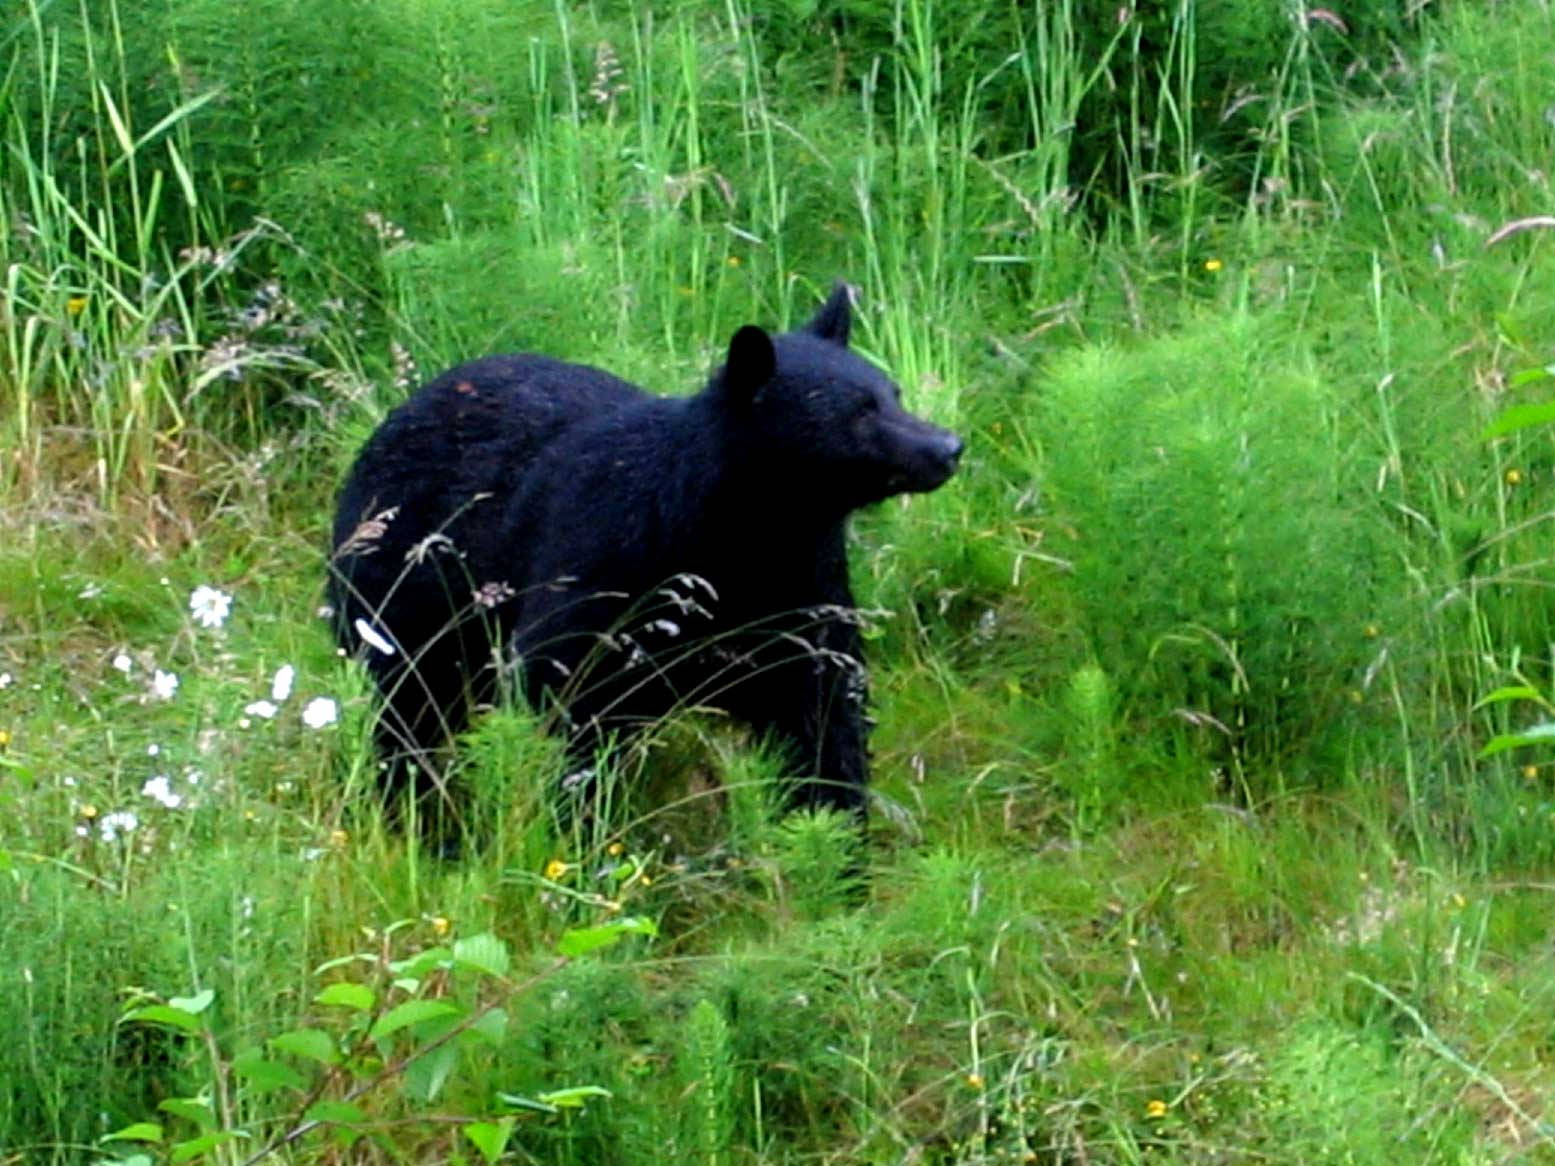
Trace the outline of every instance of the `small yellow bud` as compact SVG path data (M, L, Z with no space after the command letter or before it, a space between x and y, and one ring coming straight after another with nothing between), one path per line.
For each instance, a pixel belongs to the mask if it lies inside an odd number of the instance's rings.
M1523 766L1521 773L1524 778L1528 780L1532 780L1536 778L1538 774L1538 766L1531 764Z
M343 848L349 840L348 832L343 829L337 828L331 831L329 835L329 843L332 847L339 848Z
M620 841L609 844L607 848L607 855L611 857L618 857L624 852L624 846Z
M97 817L99 812L97 808L91 804L83 804L78 811L80 816L87 819L92 819Z
M450 922L446 917L440 916L435 916L430 921L432 929L436 935L441 936L447 935L451 927Z
M971 1073L966 1076L965 1081L968 1086L973 1089L980 1090L984 1087L985 1081L981 1075L975 1073Z
M67 299L66 304L67 313L72 316L77 316L84 310L88 302L87 297L83 296L76 296Z
M1522 480L1522 474L1520 470L1516 468L1511 468L1505 471L1504 478L1506 484L1513 486L1518 485Z
M1205 261L1203 266L1205 271L1212 273L1220 271L1224 265L1220 259L1216 258L1212 258Z

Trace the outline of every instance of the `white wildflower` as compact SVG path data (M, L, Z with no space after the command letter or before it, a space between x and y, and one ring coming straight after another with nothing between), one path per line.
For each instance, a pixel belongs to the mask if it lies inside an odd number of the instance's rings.
M295 668L289 663L279 668L276 672L272 682L271 693L271 700L278 704L285 701L292 692L295 676ZM267 716L274 714L260 714Z
M0 672L0 689L8 688L13 683L14 679L9 672Z
M363 618L357 618L354 622L354 628L361 639L370 646L385 655L392 655L396 652L394 645L380 632L371 624Z
M153 692L160 700L172 700L179 686L179 679L176 673L156 669L153 680Z
M278 712L278 706L268 700L259 700L246 705L243 711L246 716L272 719Z
M118 653L113 658L111 662L112 667L116 670L127 676L131 671L133 667L133 661L131 657L124 653Z
M130 834L140 825L137 817L132 811L115 811L104 816L98 823L99 834L104 842L115 842L121 834Z
M159 774L149 779L143 786L141 792L143 796L153 799L166 808L175 809L183 804L183 796L173 791L169 777L165 774Z
M78 593L78 599L85 601L89 601L97 598L101 596L103 592L101 584L95 582L91 582L83 586Z
M202 584L192 592L189 601L189 607L195 621L206 628L220 628L229 615L232 603L232 596L215 588Z
M330 697L316 697L308 702L302 713L302 719L309 728L321 729L336 722L338 718L338 704Z

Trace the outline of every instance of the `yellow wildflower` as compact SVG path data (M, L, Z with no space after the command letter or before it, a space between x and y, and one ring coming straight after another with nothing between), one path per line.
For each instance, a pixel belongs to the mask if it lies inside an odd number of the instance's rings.
M561 878L568 870L568 864L560 858L552 858L546 865L544 869L544 877L549 880L555 881Z
M1522 479L1522 474L1520 470L1516 468L1510 468L1505 471L1504 479L1507 485L1514 486L1518 485Z
M970 1088L979 1090L984 1087L985 1081L981 1075L976 1073L968 1073L965 1079L966 1083Z
M440 916L435 916L430 919L430 924L435 934L439 936L445 936L449 931L451 926L450 922L446 917Z
M1212 258L1205 261L1203 266L1205 271L1212 273L1220 271L1224 265L1221 259L1216 258Z
M349 839L349 835L344 829L336 828L331 831L329 835L329 843L332 847L339 848L343 848L347 843Z
M75 296L67 299L66 304L67 313L72 316L77 316L84 310L88 302L87 297L83 296Z
M2 749L9 745L11 740L11 735L9 731L5 730L0 730L0 749Z
M99 811L93 804L83 804L79 809L78 813L83 818L88 819L92 819L97 817Z
M1538 766L1530 764L1522 767L1522 774L1525 779L1532 780L1536 778L1538 774Z
M607 855L611 857L618 857L624 852L624 845L618 841L610 844L607 848Z
M1168 1111L1168 1105L1164 1100L1158 1099L1152 1099L1147 1102L1146 1111L1147 1118L1154 1120L1164 1118Z

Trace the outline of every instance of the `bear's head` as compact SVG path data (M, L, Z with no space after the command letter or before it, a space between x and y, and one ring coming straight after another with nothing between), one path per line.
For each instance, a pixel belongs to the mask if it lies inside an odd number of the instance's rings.
M812 320L798 330L773 337L759 327L747 325L733 335L725 364L712 382L739 455L751 459L751 468L797 487L812 498L848 511L903 493L932 491L955 472L964 445L958 435L909 413L902 407L900 389L879 369L850 350L851 304L848 286L840 282Z

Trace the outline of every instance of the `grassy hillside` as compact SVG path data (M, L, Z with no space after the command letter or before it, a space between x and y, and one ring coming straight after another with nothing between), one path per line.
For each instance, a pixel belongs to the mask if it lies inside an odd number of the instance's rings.
M1554 1163L1555 571L1555 191L1555 17L1543 0L1311 9L1263 5L794 1L782 5L420 0L20 4L0 13L0 980L0 1163L798 1163ZM547 806L558 751L521 708L486 716L460 752L469 830L459 858L438 857L380 820L365 682L318 619L332 492L356 446L417 381L474 354L525 348L599 365L665 393L693 391L738 326L802 321L837 275L860 288L855 344L895 375L912 407L966 436L964 469L944 490L865 513L853 527L855 588L872 617L874 799L867 876L854 882L837 822L774 814L772 761L725 725L691 715L661 726L589 828L558 829Z

